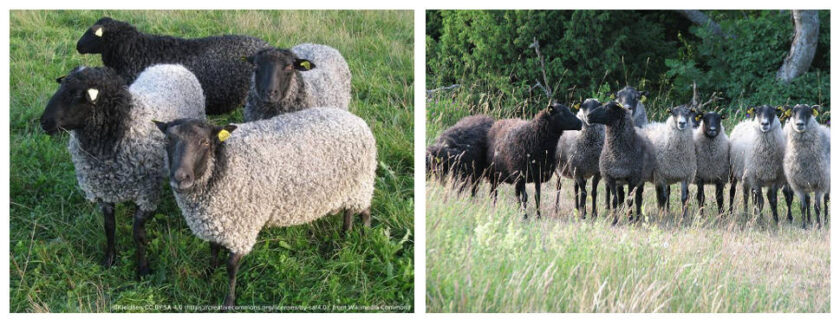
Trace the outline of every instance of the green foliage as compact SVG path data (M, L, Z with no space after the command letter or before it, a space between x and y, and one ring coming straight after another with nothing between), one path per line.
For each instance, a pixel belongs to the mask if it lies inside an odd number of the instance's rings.
M469 105L487 102L485 95L493 96L491 109L504 108L534 112L547 103L548 97L535 84L544 82L539 59L530 45L536 38L545 61L546 77L553 92L553 98L569 104L602 93L605 85L610 93L628 85L653 93L647 105L650 113L658 115L671 106L689 102L692 96L691 85L695 81L703 98L717 91L723 98L719 105L732 108L760 104L807 103L829 104L829 11L821 11L820 44L810 71L786 85L775 80L775 75L789 49L793 26L788 11L706 11L732 38L716 36L673 11L596 11L588 10L566 11L431 11L427 13L427 87L432 88L458 83L464 88L458 92Z
M156 216L147 223L148 253L153 273L142 280L135 279L134 246L131 235L131 214L126 206L117 206L117 265L106 270L99 266L105 241L100 211L82 198L66 148L67 136L49 137L42 132L37 120L56 87L54 79L78 65L102 65L99 56L77 54L74 44L91 23L104 15L131 22L146 32L196 37L228 33L248 34L260 37L279 47L288 47L305 41L331 45L343 53L353 73L351 111L366 120L377 139L379 166L372 209L372 228L362 233L360 225L345 237L341 235L342 218L336 214L307 225L262 230L252 253L245 257L238 275L237 305L274 307L330 305L368 307L395 306L408 308L390 311L413 311L414 252L413 193L413 32L411 11L13 11L10 15L10 71L11 75L10 126L11 171L10 182L10 311L15 312L179 311L175 309L142 309L148 305L169 306L184 305L215 306L221 303L227 291L227 275L222 266L209 277L201 276L209 260L208 244L194 236L184 221L167 186ZM242 111L210 118L217 124L242 121Z

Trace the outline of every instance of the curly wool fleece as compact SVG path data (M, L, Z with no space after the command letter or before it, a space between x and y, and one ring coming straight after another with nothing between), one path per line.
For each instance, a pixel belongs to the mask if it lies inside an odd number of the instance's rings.
M112 154L106 158L98 157L83 149L75 130L71 132L68 147L74 165L79 186L84 191L86 199L93 202L101 201L111 203L134 201L142 211L152 211L157 208L163 179L167 174L164 165L165 151L164 135L157 129L152 120L171 121L180 118L204 118L204 96L198 79L188 70L180 65L164 65L151 66L138 76L136 81L127 89L131 96L131 106L97 106L101 107L130 107L126 130L115 146Z
M375 138L364 120L346 111L334 108L311 108L292 113L282 114L270 119L240 124L220 146L204 177L198 178L194 187L185 191L174 190L176 200L188 225L195 235L204 240L220 244L236 254L248 254L255 243L258 233L265 226L288 226L308 223L329 214L334 214L344 210L359 212L369 208L373 194L377 164Z
M290 49L299 59L306 59L314 63L316 67L308 71L295 71L295 75L292 79L286 97L275 103L263 101L257 92L255 85L254 74L251 75L251 82L245 107L244 114L245 122L271 118L278 114L300 110L312 107L334 107L347 110L351 99L351 73L347 63L339 51L329 46L317 44L305 43L296 46Z

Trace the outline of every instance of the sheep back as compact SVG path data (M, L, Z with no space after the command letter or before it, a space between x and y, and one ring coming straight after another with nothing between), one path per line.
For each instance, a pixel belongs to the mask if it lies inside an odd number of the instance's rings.
M348 109L351 98L350 92L351 88L351 73L347 63L339 51L329 46L317 44L305 43L296 46L290 49L300 58L305 59L315 62L316 67L309 71L299 73L308 86L308 93L313 97L311 105L320 107L327 106L337 107L346 110Z

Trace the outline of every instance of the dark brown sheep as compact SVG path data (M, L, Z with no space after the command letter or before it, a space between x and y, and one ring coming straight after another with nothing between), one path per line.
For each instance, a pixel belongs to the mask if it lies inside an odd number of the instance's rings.
M471 185L471 195L475 196L479 182L485 173L489 163L486 157L488 145L487 139L489 130L495 121L492 117L485 115L473 115L461 119L454 125L444 131L426 151L426 165L428 173L440 177L449 175L463 183L460 188L459 193Z

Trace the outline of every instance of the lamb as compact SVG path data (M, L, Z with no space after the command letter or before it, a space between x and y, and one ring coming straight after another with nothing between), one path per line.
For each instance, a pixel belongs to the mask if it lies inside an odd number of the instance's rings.
M715 185L715 197L720 215L724 212L724 187L730 175L730 148L729 139L721 120L726 120L726 114L720 114L716 112L707 112L696 115L693 120L700 125L694 131L693 136L697 168L694 182L697 186L697 202L702 216L705 200L704 185L710 183Z
M608 193L613 195L611 209L615 210L620 202L624 202L624 193L623 184L628 185L628 194L635 192L636 217L634 219L631 211L630 220L637 222L641 220L641 207L644 181L653 181L653 174L657 165L653 144L639 129L635 128L631 112L628 108L615 101L611 101L588 113L588 123L605 124L605 137L604 146L599 159L600 176L605 179ZM614 224L618 222L617 214L613 220Z
M604 126L600 124L592 124L588 122L587 115L596 108L600 107L601 103L596 99L586 99L579 107L578 116L583 122L582 130L565 132L558 141L556 153L558 175L562 177L574 179L575 207L585 220L586 214L585 200L587 196L586 185L587 179L592 178L592 218L597 218L597 208L596 204L597 192L597 186L600 180L600 169L598 163L604 142ZM559 207L561 180L558 176L557 182L557 193L554 206Z
M289 226L309 223L322 217L343 211L344 233L352 230L353 214L360 214L365 227L370 226L370 209L376 174L376 141L365 121L350 113L336 108L311 108L296 112L278 115L274 118L235 125L215 126L201 120L183 119L167 122L157 122L158 127L167 136L166 161L169 166L170 183L177 203L189 227L197 237L210 242L211 269L217 265L217 255L221 246L230 250L227 266L229 281L229 292L224 302L225 306L233 306L235 301L235 284L240 260L252 250L261 229L272 226Z
M748 191L752 192L754 196L755 209L759 215L763 209L764 199L761 193L763 187L768 187L767 196L775 222L778 222L777 203L778 189L785 184L785 178L783 166L783 160L785 152L785 139L777 113L783 111L781 107L775 108L765 105L748 109L747 114L753 118L738 123L730 135L730 211L734 211L734 197L738 181L743 182L744 208L745 214L749 197Z
M237 35L229 35L190 39L144 34L128 23L104 17L95 22L82 36L77 43L77 51L82 54L100 54L104 65L112 68L129 83L133 82L139 73L151 65L166 63L181 64L194 73L200 82L205 94L206 112L213 115L227 113L243 105L247 94L252 67L241 58L250 55L269 45L264 41L253 37Z
M536 216L541 217L540 204L541 183L549 180L555 169L556 163L555 157L557 142L564 130L581 130L582 122L564 105L557 103L552 103L549 107L541 111L530 121L519 119L507 119L496 121L488 133L488 158L490 165L489 176L491 184L490 192L495 202L497 195L497 188L500 183L506 183L515 184L516 195L523 211L527 208L527 193L525 189L526 183L535 183ZM523 216L527 220L527 212Z
M635 126L640 128L646 126L648 122L646 111L643 103L649 94L647 91L637 91L633 86L626 86L616 93L615 97L618 103L629 108L632 112L634 124Z
M270 118L280 113L291 112L312 107L335 107L347 110L350 102L351 74L347 63L337 50L328 46L308 43L298 45L290 49L265 48L245 59L255 68L252 78L244 112L245 121L252 121Z
M127 87L124 80L113 69L106 67L76 67L67 76L56 79L61 85L49 102L40 120L41 126L45 132L51 135L64 131L71 131L68 147L75 169L78 183L87 200L98 203L103 214L107 244L102 264L107 268L115 263L114 233L115 229L114 213L115 203L130 202L135 203L133 236L136 245L137 275L144 276L151 272L145 256L145 221L151 217L159 202L162 181L165 175L164 160L164 136L156 130L152 120L173 120L177 118L204 118L204 97L200 83L190 71L179 65L154 65L142 72L131 86Z
M800 208L803 215L802 223L804 229L810 221L810 193L815 193L814 204L815 218L817 225L821 227L820 212L820 201L830 188L830 156L828 143L830 143L821 126L815 119L819 112L819 105L812 106L799 104L790 109L785 110L785 114L791 116L784 128L784 132L787 138L787 144L784 154L784 173L788 184L800 199Z
M654 171L654 182L656 186L657 203L660 210L665 209L670 197L670 185L677 182L681 183L681 200L683 216L687 216L688 198L688 184L694 181L695 174L697 170L697 164L694 145L693 132L690 122L697 112L694 108L690 108L686 106L678 106L670 109L670 115L664 124L651 124L642 129L654 147L657 167Z
M492 117L485 115L474 115L462 118L453 126L445 130L426 151L426 162L427 172L442 177L450 175L463 182L458 192L462 191L471 185L471 195L475 197L480 180L484 175L488 167L487 156L487 134L494 122Z

